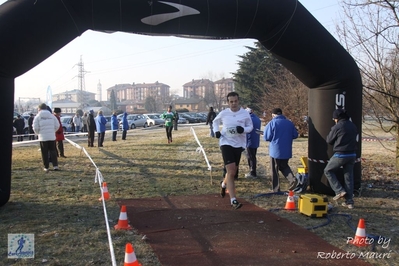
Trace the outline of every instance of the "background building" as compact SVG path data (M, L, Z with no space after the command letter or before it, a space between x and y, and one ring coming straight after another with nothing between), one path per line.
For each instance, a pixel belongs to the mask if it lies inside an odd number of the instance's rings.
M154 83L130 84L117 84L114 86L107 89L107 99L110 99L111 92L114 91L116 98L118 102L129 101L145 101L145 98L152 97L160 101L164 101L170 99L170 88L167 84L159 83L158 81Z
M193 80L183 85L183 98L206 98L213 93L213 82L208 79L202 79L194 80L193 78Z
M68 100L79 103L87 103L90 101L95 100L95 93L85 91L77 90L70 90L72 91L68 91L57 94L53 94L52 97L52 101L55 102L55 101Z

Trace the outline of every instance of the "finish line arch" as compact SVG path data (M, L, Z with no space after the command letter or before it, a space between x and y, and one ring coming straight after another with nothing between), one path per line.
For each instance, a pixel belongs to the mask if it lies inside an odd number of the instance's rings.
M151 0L134 1L128 0L113 1L109 0L15 0L5 2L0 8L0 35L3 39L0 43L0 88L2 95L0 102L0 111L4 116L3 125L5 130L0 131L0 143L3 150L0 166L2 173L0 180L0 206L6 204L10 198L11 188L12 134L12 114L14 107L14 79L40 63L87 30L111 32L117 31L151 35L163 35L209 39L240 39L247 38L256 39L277 58L289 70L309 88L309 138L308 143L309 175L312 188L315 192L331 194L332 190L323 174L325 163L332 154L332 149L326 144L325 139L333 123L331 118L333 110L338 106L346 108L351 115L353 121L361 133L362 84L359 70L353 59L345 50L313 16L296 0L248 0L242 1L220 0L167 0L163 1ZM359 161L354 168L355 189L360 188L361 178L361 167ZM356 157L361 157L361 142Z

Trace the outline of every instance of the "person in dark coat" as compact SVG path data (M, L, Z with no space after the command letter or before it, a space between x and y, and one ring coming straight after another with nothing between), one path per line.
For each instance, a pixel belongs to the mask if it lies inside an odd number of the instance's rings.
M94 117L94 112L95 111L91 110L89 112L89 117L87 122L88 124L88 147L94 147L94 143L95 133L94 133L96 129L96 125Z
M173 122L174 124L174 130L177 131L178 129L178 125L179 115L177 111L175 111L175 118Z
M33 129L33 123L34 117L33 113L31 113L29 119L28 117L28 122L29 136L29 140L35 140L35 135Z
M210 135L211 137L215 137L215 135L213 129L213 121L216 116L216 114L213 109L213 107L209 107L209 111L207 116L206 125L209 125L210 127Z
M261 122L258 116L254 114L253 110L251 108L247 107L246 109L249 113L250 114L253 125L253 130L249 133L247 133L247 145L246 149L247 153L247 159L250 172L246 174L245 175L246 178L257 178L257 149L259 148L260 144L260 134L256 132L258 130L260 131L261 126Z
M17 141L23 141L24 135L22 134L24 134L23 130L24 132L25 123L24 118L19 115L18 115L16 119L14 120L13 125L15 127L18 137L17 136Z
M331 187L336 195L332 200L337 200L341 198L345 198L345 202L342 203L343 206L353 210L354 206L353 193L354 186L353 169L356 162L356 153L358 146L358 131L356 126L351 120L345 109L338 108L333 113L333 119L336 124L334 125L326 138L327 143L333 146L334 155L329 160L324 170L324 173ZM344 182L342 185L337 178L335 172L342 168L343 170L344 178Z

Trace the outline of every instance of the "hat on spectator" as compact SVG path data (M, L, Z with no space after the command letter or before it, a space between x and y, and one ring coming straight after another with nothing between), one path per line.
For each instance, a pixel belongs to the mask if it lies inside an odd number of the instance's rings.
M251 114L253 111L251 108L247 107L245 110L249 113Z
M333 119L337 119L344 118L347 116L346 111L345 109L339 108L335 110L334 109L333 115Z
M282 110L279 108L275 108L272 110L272 114L281 115L282 114Z
M90 114L94 114L94 110L93 112L92 108L89 112Z
M57 113L61 113L61 108L54 108L54 111L52 112Z
M41 110L47 110L47 105L44 103L42 103L37 107Z

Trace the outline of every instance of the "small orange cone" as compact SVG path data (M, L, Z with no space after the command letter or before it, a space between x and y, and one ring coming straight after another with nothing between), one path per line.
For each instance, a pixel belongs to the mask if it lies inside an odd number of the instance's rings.
M125 255L124 266L141 266L141 265L138 261L135 254L134 249L131 243L127 243L126 246L125 251Z
M365 227L365 222L363 218L359 219L358 226L355 235L354 239L353 239L348 242L356 246L360 247L369 246L368 239L366 236Z
M126 206L124 205L122 205L120 214L118 222L118 224L113 227L118 230L124 229L122 230L130 230L132 229L130 225L128 223L126 210Z
M103 182L102 193L102 197L99 198L99 201L102 201L104 198L104 200L108 200L110 197L107 186L107 183L105 182Z
M287 198L286 204L284 209L287 210L296 210L296 208L294 198L294 194L292 190L291 191L290 189L289 194Z

